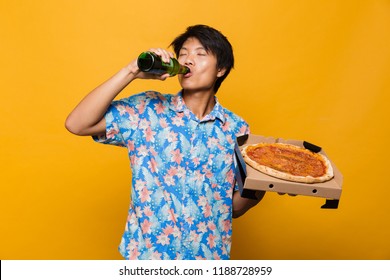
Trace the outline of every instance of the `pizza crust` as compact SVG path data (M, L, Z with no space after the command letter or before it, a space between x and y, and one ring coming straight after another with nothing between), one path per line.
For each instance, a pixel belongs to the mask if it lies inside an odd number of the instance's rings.
M281 179L295 182L306 183L316 183L328 181L334 177L333 169L331 164L327 157L322 154L318 153L312 153L317 157L323 162L326 168L325 174L319 177L307 176L299 176L280 171L264 165L262 165L255 161L250 158L247 153L247 149L250 147L254 147L263 144L268 144L266 143L258 143L260 144L246 145L242 150L242 155L246 163L255 169L267 175ZM289 144L277 143L279 145L284 145L285 147L289 147L293 149L306 149L301 147ZM276 144L275 142L271 144Z

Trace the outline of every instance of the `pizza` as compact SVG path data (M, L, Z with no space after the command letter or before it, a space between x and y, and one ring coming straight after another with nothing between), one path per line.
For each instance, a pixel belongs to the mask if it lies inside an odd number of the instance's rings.
M334 177L332 165L326 156L322 154L313 152L305 148L290 144L280 143L257 143L259 144L246 145L242 150L243 157L246 163L255 169L265 174L281 179L295 182L308 183L315 183L328 181Z

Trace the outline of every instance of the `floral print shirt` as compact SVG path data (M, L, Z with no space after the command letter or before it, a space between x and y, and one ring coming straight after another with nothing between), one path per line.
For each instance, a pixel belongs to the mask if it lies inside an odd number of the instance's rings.
M174 95L149 91L113 102L106 113L106 135L94 137L95 141L122 146L127 148L132 170L132 184L131 199L126 226L119 249L125 259L229 259L231 246L232 224L232 197L235 186L235 175L234 148L236 137L250 132L248 126L244 120L221 106L217 99L213 111L200 121L186 106L181 93Z

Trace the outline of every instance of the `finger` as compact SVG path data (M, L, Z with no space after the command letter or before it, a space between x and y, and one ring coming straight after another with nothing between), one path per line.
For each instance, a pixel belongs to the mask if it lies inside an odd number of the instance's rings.
M166 50L162 49L161 52L161 57L163 62L168 63L170 62L171 58L171 57L170 53Z
M173 53L161 48L152 48L148 50L156 54L161 57L162 61L166 63L169 63L171 58L175 57Z
M167 73L165 74L164 74L160 76L159 75L159 79L163 81L170 77L171 76Z
M146 72L140 72L138 76L139 78L143 79L147 79L162 80L162 81L167 79L167 78L171 76L168 73L164 74L158 74Z

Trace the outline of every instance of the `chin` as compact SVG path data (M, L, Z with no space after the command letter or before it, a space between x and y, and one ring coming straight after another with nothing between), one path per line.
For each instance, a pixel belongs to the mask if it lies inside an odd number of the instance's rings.
M186 91L195 91L199 89L198 87L190 86L189 85L185 83L182 83L180 84L183 90Z
M179 84L181 85L181 86L183 90L192 91L203 91L209 89L209 87L207 86L202 86L197 84L195 85L192 83L188 83L184 82Z

